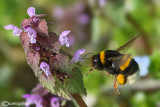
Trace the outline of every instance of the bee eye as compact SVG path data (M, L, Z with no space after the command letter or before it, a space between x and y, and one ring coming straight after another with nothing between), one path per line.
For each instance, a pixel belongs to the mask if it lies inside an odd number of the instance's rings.
M96 60L95 58L94 62L98 62L97 58Z

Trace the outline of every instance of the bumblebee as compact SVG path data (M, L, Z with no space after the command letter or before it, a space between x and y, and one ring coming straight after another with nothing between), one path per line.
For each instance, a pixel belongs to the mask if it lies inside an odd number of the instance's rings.
M103 70L106 71L110 74L116 75L116 80L114 84L114 89L117 94L120 94L118 90L119 83L121 85L125 85L127 83L132 84L137 80L139 79L139 67L137 63L130 55L126 54L124 54L120 53L120 51L131 45L139 36L139 35L129 41L125 44L119 48L115 50L106 50L102 51L99 53L93 56L91 59L92 65L91 63L92 69L86 74L88 75L91 71L95 69L99 70Z

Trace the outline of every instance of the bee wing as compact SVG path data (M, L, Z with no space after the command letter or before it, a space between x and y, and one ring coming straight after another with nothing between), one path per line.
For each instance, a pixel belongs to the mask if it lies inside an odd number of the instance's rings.
M129 58L131 58L131 55L127 54L123 55L122 55L118 57L110 59L112 60L112 67L116 69L117 70L123 65L126 63Z
M133 38L125 44L114 51L120 51L130 46L140 35L139 33L137 36Z

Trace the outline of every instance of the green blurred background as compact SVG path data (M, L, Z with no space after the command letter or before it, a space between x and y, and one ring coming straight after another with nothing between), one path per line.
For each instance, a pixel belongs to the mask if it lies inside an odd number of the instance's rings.
M132 54L133 57L138 56L142 57L138 60L142 61L140 67L144 67L148 70L141 70L141 79L132 86L127 85L118 87L121 93L119 96L114 93L113 86L115 80L115 76L107 76L106 72L101 72L94 70L88 77L84 77L84 83L88 93L87 97L84 97L85 101L89 107L151 107L159 107L160 105L160 32L160 0L0 0L0 7L1 18L0 23L0 102L5 101L13 101L17 102L24 101L22 95L31 91L33 87L35 87L38 82L31 68L27 64L24 52L18 37L12 37L12 31L8 31L3 28L6 25L13 24L19 27L22 20L29 17L27 13L28 7L35 7L36 11L36 14L46 14L45 19L49 22L53 22L53 25L49 26L49 31L53 31L59 34L64 30L71 30L71 34L69 36L73 45L69 48L63 48L67 53L74 54L77 49L84 48L86 49L86 53L98 53L103 50L108 49L115 49L122 45L139 33L143 35L135 41L135 42L125 53ZM80 67L84 74L86 74L90 68ZM80 65L89 65L90 61L86 60ZM144 55L149 61L149 66L143 59Z

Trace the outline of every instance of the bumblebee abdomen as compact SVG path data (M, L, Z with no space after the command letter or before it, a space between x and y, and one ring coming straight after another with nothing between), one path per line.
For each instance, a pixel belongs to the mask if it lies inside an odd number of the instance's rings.
M139 67L137 63L133 58L129 58L121 67L120 65L120 73L124 74L126 76L132 75L133 74L139 70Z

